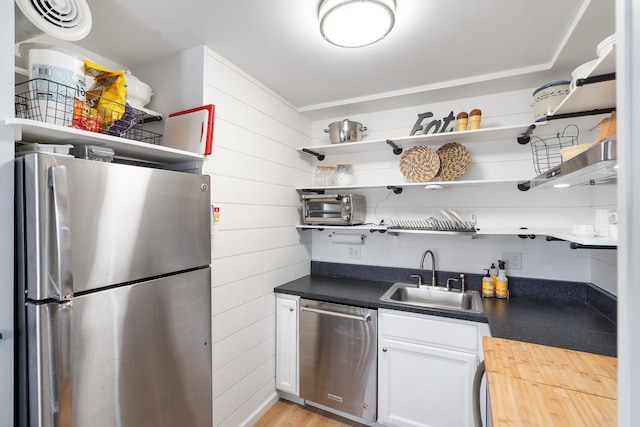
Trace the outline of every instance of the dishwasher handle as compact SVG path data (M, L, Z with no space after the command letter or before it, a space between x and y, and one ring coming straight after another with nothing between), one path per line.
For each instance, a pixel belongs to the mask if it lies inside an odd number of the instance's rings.
M371 320L371 314L367 313L363 315L355 315L344 313L313 308L307 307L309 306L301 307L301 311L305 311L337 317L345 318L358 321L367 322Z

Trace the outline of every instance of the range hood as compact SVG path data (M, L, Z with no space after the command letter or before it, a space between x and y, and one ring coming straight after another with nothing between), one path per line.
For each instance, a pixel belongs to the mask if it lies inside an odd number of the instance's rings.
M585 185L592 185L614 181L617 177L617 159L616 152L617 140L605 140L596 144L585 151L527 182L518 184L518 188L523 191L536 187L541 188L559 187Z

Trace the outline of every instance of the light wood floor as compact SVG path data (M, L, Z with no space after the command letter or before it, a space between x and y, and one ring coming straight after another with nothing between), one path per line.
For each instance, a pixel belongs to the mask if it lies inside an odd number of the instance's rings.
M310 406L304 406L285 400L280 399L253 427L367 427L365 425L340 417Z

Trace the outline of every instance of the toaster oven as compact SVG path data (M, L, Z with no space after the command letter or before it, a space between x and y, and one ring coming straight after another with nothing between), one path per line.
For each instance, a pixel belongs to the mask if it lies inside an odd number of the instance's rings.
M363 224L365 219L365 200L364 196L352 194L306 194L302 195L303 203L303 221L307 224L330 225L352 225Z

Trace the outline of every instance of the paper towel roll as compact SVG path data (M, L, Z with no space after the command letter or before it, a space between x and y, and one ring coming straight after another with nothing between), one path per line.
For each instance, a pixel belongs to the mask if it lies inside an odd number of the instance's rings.
M76 98L84 101L86 97L86 85L84 64L83 60L69 53L53 49L35 49L28 50L30 79L34 79L34 90L40 110L40 121L67 126L71 124Z
M334 233L329 237L331 237L332 243L345 244L358 245L362 245L364 241L364 235L360 234L338 234Z

